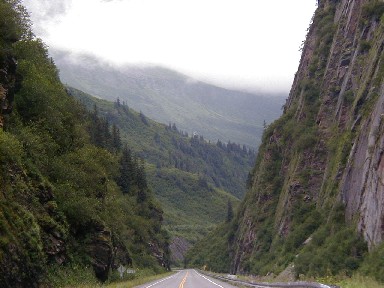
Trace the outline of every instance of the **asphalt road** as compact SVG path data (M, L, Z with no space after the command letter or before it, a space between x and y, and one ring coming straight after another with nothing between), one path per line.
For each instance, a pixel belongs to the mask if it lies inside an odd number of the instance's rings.
M137 287L138 288L198 288L239 288L218 280L201 274L195 270L190 269L188 270L183 270L171 276L148 283Z

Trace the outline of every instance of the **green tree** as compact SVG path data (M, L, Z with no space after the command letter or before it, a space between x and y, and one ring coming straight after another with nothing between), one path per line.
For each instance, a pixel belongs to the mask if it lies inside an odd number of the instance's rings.
M135 177L135 174L131 150L126 146L123 149L121 157L119 161L119 176L117 180L118 185L120 186L123 193L131 193L131 192Z
M228 201L227 206L227 214L226 221L227 223L231 222L234 216L234 213L232 203L229 199Z
M120 132L116 125L117 124L113 124L112 129L112 147L114 150L119 151L121 148L122 142L121 144Z

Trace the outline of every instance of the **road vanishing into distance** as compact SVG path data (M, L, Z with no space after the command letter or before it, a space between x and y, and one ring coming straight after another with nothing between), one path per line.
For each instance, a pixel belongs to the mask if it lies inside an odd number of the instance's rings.
M238 286L234 286L211 277L202 274L197 271L192 269L180 271L168 277L167 277L135 287L136 288L204 288L238 288ZM250 283L239 281L235 281L239 284L242 284L248 287L269 288L275 287L299 288L297 287L320 288L334 288L340 286L326 285L321 283L300 281L298 282L276 283Z
M137 288L239 288L229 284L210 277L204 275L200 273L195 270L190 269L188 270L182 270L171 276L151 282L143 285L137 286Z

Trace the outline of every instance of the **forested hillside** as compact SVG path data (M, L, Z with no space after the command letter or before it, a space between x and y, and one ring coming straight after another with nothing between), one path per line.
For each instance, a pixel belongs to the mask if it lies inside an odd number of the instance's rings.
M41 40L35 38L31 32L27 13L17 0L1 0L0 5L0 95L1 102L0 123L0 287L27 287L71 285L71 281L77 278L96 284L96 276L101 282L116 276L116 268L120 265L157 271L169 268L168 234L162 228L163 212L148 186L143 162L136 158L120 138L115 128L96 115L89 112L72 97L68 95L65 88L60 82L57 68L48 56L47 48ZM103 131L108 134L107 138L100 134L99 123L103 123Z
M97 115L115 127L124 142L128 143L134 153L147 161L147 168L148 182L164 209L164 225L178 242L181 238L193 243L204 236L214 225L224 220L227 212L227 204L229 200L235 207L245 192L245 185L250 170L254 162L255 152L244 145L229 142L225 143L218 141L214 143L207 142L202 136L190 135L178 129L175 124L164 125L151 120L142 113L135 112L127 106L125 102L118 100L111 102L95 98L78 90L68 87L67 90L90 110L92 115Z
M191 134L195 132L212 141L229 141L244 144L255 149L259 146L264 127L264 121L269 124L278 117L282 112L281 108L287 95L274 94L252 93L226 89L202 82L172 70L161 67L151 66L123 66L117 67L88 55L73 55L69 52L52 50L51 52L60 70L61 81L66 84L103 99L114 101L118 98L137 111L141 111L150 118L162 123L176 123L177 127Z
M324 0L320 2L306 39L299 68L281 118L273 123L266 129L245 198L233 220L191 251L190 260L193 265L206 265L216 270L238 273L251 273L256 275L277 274L286 269L293 269L295 278L301 276L350 275L357 273L374 276L377 280L384 281L383 242L384 213L383 208L383 156L384 134L383 130L384 74L384 2L377 0ZM211 240L218 235L226 240L219 243ZM226 251L224 255L216 251Z

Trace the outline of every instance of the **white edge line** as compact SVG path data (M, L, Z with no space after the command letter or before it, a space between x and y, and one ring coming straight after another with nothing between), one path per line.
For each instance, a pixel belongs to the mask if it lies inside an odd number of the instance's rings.
M219 287L224 288L224 287L212 281L203 275L202 275L195 270L194 270L197 274L213 284Z
M163 279L152 284L148 286L145 286L145 288L148 288L156 285L168 279L175 277L178 273L177 273L173 275Z

